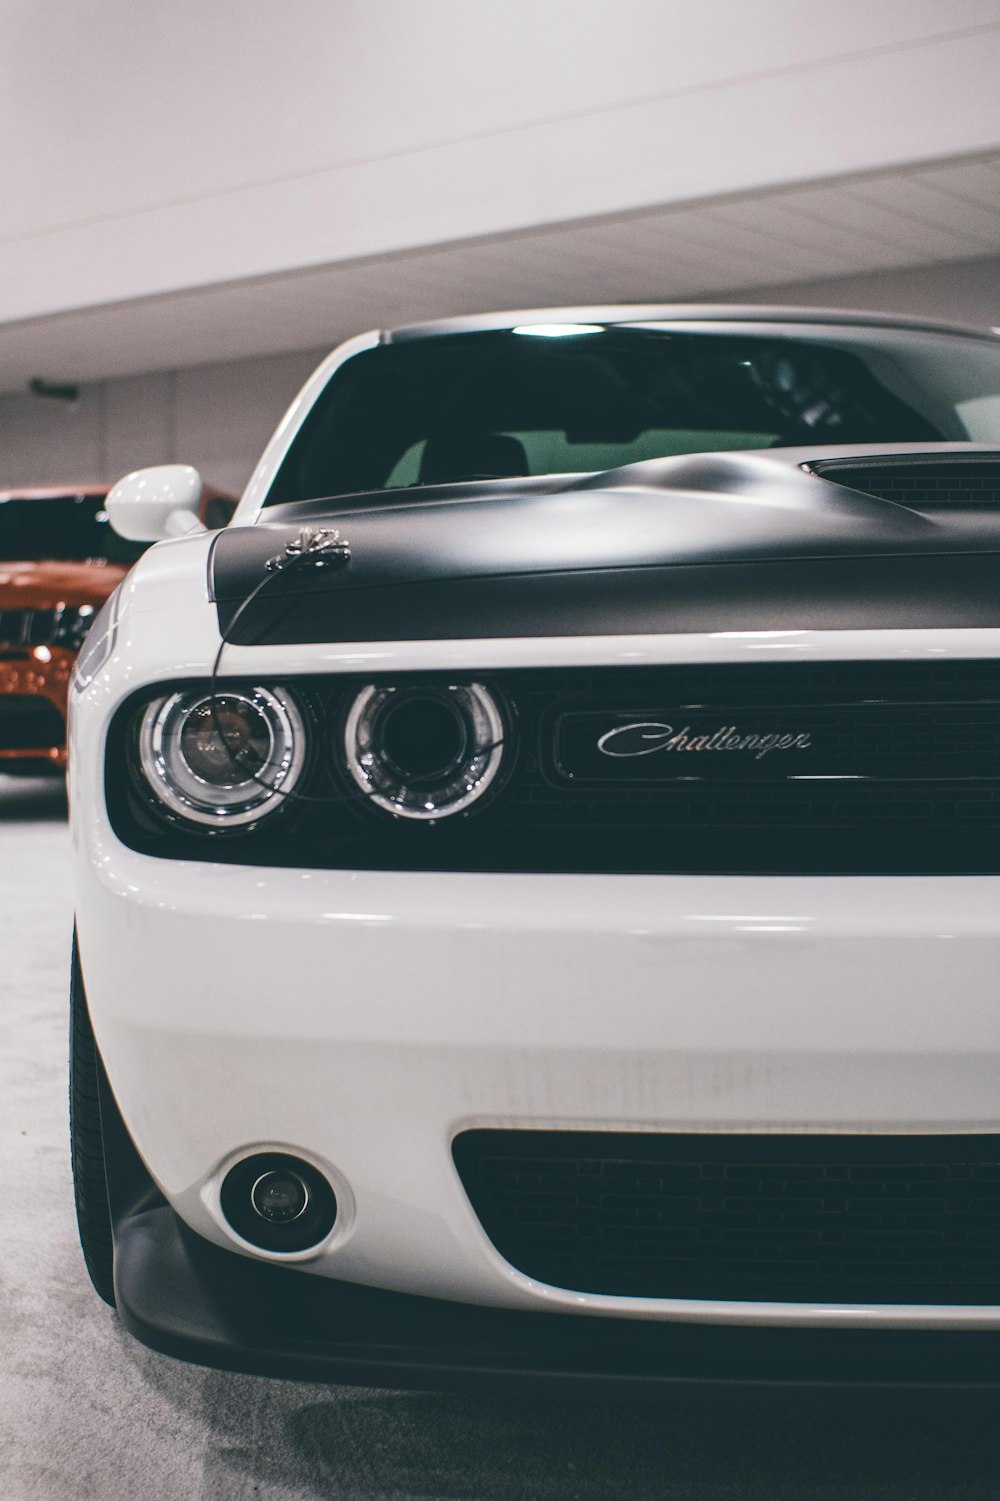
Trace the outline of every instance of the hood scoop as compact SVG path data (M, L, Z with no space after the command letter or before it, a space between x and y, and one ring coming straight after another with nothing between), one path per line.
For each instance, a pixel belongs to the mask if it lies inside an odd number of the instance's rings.
M1000 453L966 458L951 453L924 457L847 459L821 461L808 466L812 473L854 491L897 504L920 513L976 509L1000 510Z

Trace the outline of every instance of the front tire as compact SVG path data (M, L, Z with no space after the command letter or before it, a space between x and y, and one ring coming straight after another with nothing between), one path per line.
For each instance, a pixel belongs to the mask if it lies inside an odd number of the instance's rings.
M74 934L70 990L70 1049L69 1104L71 1151L75 1204L80 1241L88 1273L98 1295L112 1307L116 1306L113 1279L113 1238L99 1095L99 1059L88 1011L76 939Z

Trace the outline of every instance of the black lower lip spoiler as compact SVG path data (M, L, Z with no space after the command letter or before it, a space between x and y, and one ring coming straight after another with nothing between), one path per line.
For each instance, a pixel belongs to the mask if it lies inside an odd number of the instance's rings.
M229 1253L196 1237L164 1203L115 1227L115 1284L120 1317L133 1336L159 1352L201 1365L262 1375L352 1385L439 1390L498 1385L594 1386L725 1385L936 1387L1000 1385L1000 1332L746 1328L624 1320L482 1308L357 1286Z

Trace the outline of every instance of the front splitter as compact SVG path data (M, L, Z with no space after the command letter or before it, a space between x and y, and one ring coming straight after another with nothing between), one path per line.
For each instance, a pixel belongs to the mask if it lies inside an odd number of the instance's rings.
M880 1386L1000 1385L1000 1334L989 1332L884 1331L735 1328L500 1310L385 1292L258 1261L220 1249L192 1233L167 1204L140 1209L115 1227L115 1284L119 1314L132 1335L155 1350L197 1364L269 1376L380 1387L442 1389L479 1384L651 1383L822 1384Z

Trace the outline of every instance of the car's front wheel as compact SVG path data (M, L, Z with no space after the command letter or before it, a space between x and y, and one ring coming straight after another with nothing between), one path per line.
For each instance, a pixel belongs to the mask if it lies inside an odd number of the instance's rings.
M76 940L74 934L70 991L70 1056L69 1101L71 1152L76 1213L80 1240L88 1273L98 1294L114 1308L116 1302L113 1281L113 1241L99 1098L99 1060L88 1011Z

